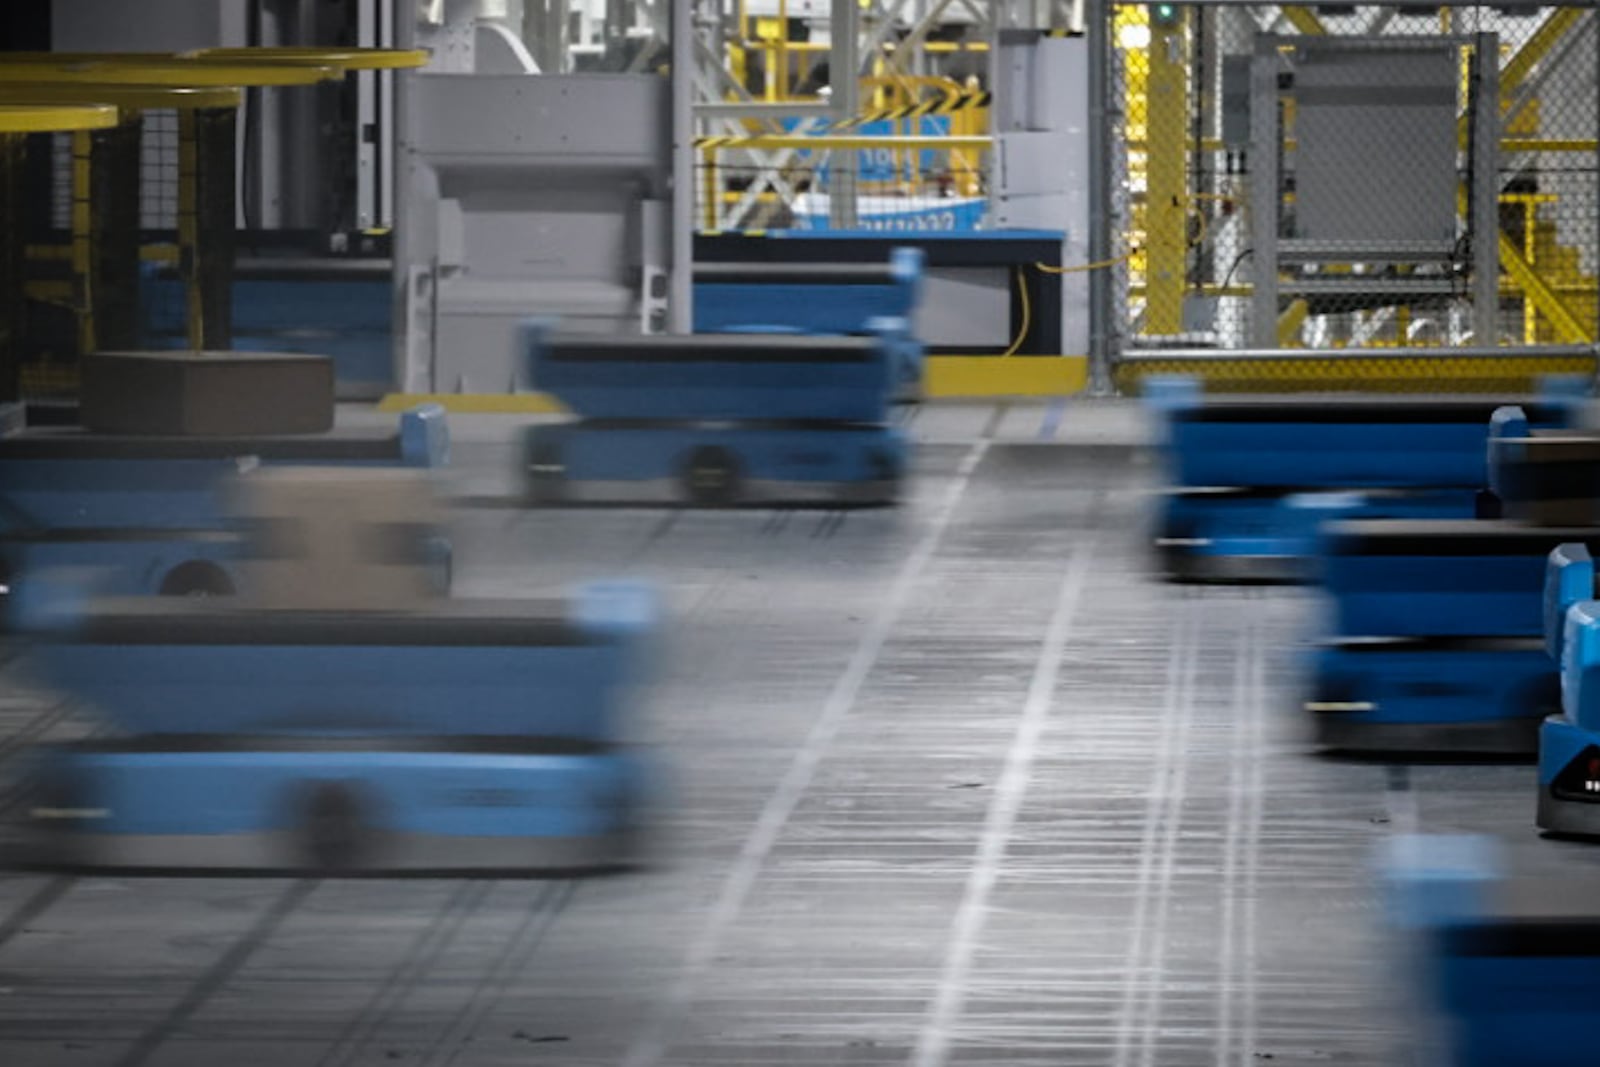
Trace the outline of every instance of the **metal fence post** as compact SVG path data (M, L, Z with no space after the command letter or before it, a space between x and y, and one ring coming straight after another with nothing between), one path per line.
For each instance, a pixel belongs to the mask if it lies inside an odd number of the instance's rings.
M1474 64L1475 106L1473 112L1471 215L1473 290L1473 330L1476 345L1494 346L1499 340L1499 166L1500 93L1498 36L1493 33L1476 34Z

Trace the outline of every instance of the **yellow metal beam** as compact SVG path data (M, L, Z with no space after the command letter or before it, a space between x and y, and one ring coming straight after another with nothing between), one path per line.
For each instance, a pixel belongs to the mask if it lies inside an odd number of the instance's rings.
M814 136L773 134L769 135L710 137L697 139L695 145L702 150L732 148L775 149L850 150L881 148L928 149L980 149L989 147L993 140L987 136L898 135L820 135Z
M1594 154L1600 147L1600 140L1592 139L1514 138L1504 138L1500 143L1501 150L1507 152L1572 152Z
M420 49L285 47L248 47L244 48L212 48L184 54L183 58L204 62L243 63L280 63L288 65L332 67L343 71L415 69L425 66L430 58L430 52Z
M1302 34L1309 35L1323 35L1327 31L1315 14L1307 7L1296 5L1286 5L1283 9L1283 14L1295 29Z
M93 238L91 212L91 171L92 141L90 132L80 130L71 134L70 226L72 255L71 260L76 289L75 298L78 332L79 352L88 353L97 350L97 334L93 312L94 306L92 289L93 269Z
M47 102L35 104L8 103L0 105L0 134L13 134L75 131L114 127L119 119L116 107L89 105L53 105Z
M137 110L157 109L238 108L243 98L242 90L234 86L199 87L125 84L108 85L77 82L0 82L0 102L39 104L99 104Z
M1144 332L1151 335L1171 335L1181 332L1183 295L1186 275L1188 214L1186 210L1187 74L1185 67L1185 21L1172 26L1152 26L1148 54L1147 120L1148 138L1146 221L1148 297Z
M1552 326L1559 342L1572 344L1591 343L1596 339L1576 318L1561 299L1522 255L1511 238L1501 231L1498 235L1498 253L1501 266Z
M0 65L0 82L60 82L178 86L240 86L255 87L307 85L342 77L341 72L331 67L278 64L204 63L173 59L155 61L62 63L14 62L9 54Z
M1552 12L1511 59L1503 65L1500 74L1502 101L1518 88L1536 66L1585 13L1582 9L1575 7L1562 7Z
M1570 344L1594 343L1595 338L1577 319L1557 294L1539 274L1510 237L1497 227L1497 252L1500 267L1551 324L1559 342ZM1457 210L1464 216L1468 214L1469 204L1465 188L1457 186ZM1493 339L1480 339L1480 344L1493 344Z
M339 71L411 69L425 66L431 56L426 50L414 49L291 47L243 47L239 48L211 48L178 53L146 51L112 52L7 52L6 62L54 66L69 65L149 65L173 63L191 63L253 67L277 65L292 67L331 68Z
M1309 304L1304 298L1294 300L1280 315L1277 324L1277 340L1280 347L1292 347L1309 315Z

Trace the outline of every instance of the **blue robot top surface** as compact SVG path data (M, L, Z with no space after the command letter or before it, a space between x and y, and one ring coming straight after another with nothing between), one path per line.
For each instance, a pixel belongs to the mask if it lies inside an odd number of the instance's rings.
M891 344L877 337L711 335L614 337L557 335L546 323L532 323L524 328L523 340L528 352L531 382L585 418L625 420L802 420L848 422L884 422L900 378Z
M0 530L11 532L101 528L212 529L221 523L220 485L244 463L435 468L448 463L450 440L444 408L430 403L402 413L395 431L341 431L320 435L236 438L135 437L93 434L75 430L38 430L0 437Z
M1518 403L1534 426L1567 426L1582 402L1564 381L1551 382L1543 398L1435 398L1343 396L1322 398L1206 397L1186 379L1167 379L1146 384L1147 404L1161 417L1174 483L1189 486L1254 486L1292 488L1374 488L1417 485L1484 487L1488 481L1486 458L1491 415L1507 403Z
M50 684L88 703L126 734L239 736L552 737L598 741L612 738L621 689L633 679L655 609L649 591L624 584L589 587L567 601L428 601L426 612L261 610L238 606L230 601L157 598L94 601L73 596L73 586L36 583L16 610L19 623L39 638L31 654L37 672Z

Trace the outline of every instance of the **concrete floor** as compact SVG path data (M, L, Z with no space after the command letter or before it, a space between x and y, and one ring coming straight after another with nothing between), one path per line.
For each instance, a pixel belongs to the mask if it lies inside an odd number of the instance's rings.
M1413 1062L1369 869L1373 849L1398 828L1487 831L1531 840L1532 768L1516 766L1386 766L1324 760L1306 753L1295 687L1295 652L1315 621L1316 597L1305 590L1170 587L1148 579L1141 520L1154 475L1138 445L1145 429L1133 407L1088 403L929 407L910 424L921 440L912 499L895 512L526 512L504 504L515 456L512 419L456 419L457 586L464 595L519 596L594 577L630 575L658 582L669 609L654 685L642 694L638 732L665 769L656 866L640 874L580 882L140 879L0 874L0 1066L291 1067L565 1065L1156 1065ZM14 663L0 673L0 766L14 776L26 741L91 728L47 696L24 689ZM1591 851L1533 841L1545 863L1594 865Z

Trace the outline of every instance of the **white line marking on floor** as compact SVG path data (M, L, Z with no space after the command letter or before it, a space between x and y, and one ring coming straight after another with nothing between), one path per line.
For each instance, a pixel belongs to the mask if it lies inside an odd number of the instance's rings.
M1190 762L1190 739L1195 707L1195 693L1201 653L1199 637L1202 630L1199 620L1204 601L1187 603L1193 621L1187 660L1176 705L1176 718L1166 725L1172 736L1170 750L1173 756L1160 783L1165 802L1164 831L1161 841L1152 928L1146 941L1150 958L1141 970L1145 977L1143 1012L1145 1017L1141 1033L1141 1067L1155 1067L1164 989L1168 929Z
M1265 763L1268 754L1267 727L1270 721L1266 701L1265 653L1262 648L1263 628L1253 620L1250 642L1249 681L1244 709L1251 743L1246 765L1248 769L1242 879L1241 956L1240 960L1242 1017L1238 1037L1238 1063L1243 1067L1253 1067L1257 1064L1258 1012L1257 906L1265 793Z
M1025 703L987 814L973 865L952 928L939 987L910 1061L918 1067L942 1067L948 1056L953 1029L964 1008L969 973L986 914L989 897L998 880L1004 856L1026 792L1034 759L1049 715L1068 640L1081 599L1093 553L1092 542L1073 551L1030 684Z
M1149 934L1152 883L1155 878L1158 845L1166 811L1168 784L1175 758L1173 723L1189 696L1187 686L1194 670L1194 622L1196 615L1185 600L1176 603L1180 614L1172 636L1168 660L1166 697L1155 726L1153 770L1141 837L1140 858L1128 951L1125 958L1122 996L1117 1015L1114 1063L1119 1067L1129 1067L1145 981L1144 962Z
M703 927L686 954L684 965L650 1022L623 1059L624 1067L653 1067L665 1057L688 1010L725 937L745 905L764 862L811 783L823 755L832 744L925 568L931 561L990 442L986 438L977 442L964 456L928 530L903 565L893 585L780 782L769 797L726 878Z
M1236 982L1241 951L1238 918L1238 894L1241 845L1245 815L1250 735L1245 710L1249 680L1249 643L1252 637L1251 627L1247 624L1240 629L1234 660L1234 684L1232 692L1234 719L1235 757L1229 768L1228 803L1222 851L1221 869L1217 998L1213 1062L1219 1067L1225 1067L1234 1059L1235 1022L1239 1009Z

